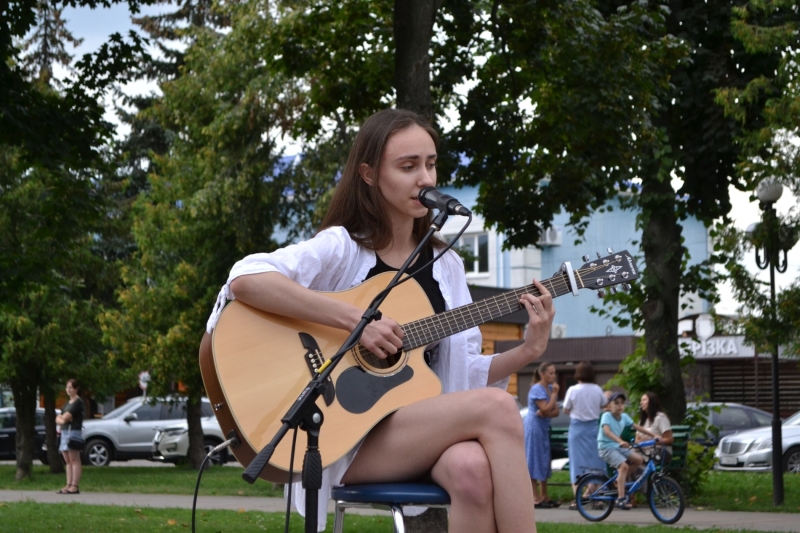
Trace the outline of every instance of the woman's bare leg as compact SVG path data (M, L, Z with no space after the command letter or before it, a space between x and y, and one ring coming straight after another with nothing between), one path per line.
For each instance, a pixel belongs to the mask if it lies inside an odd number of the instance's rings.
M65 461L66 481L66 486L61 490L67 490L72 483L71 478L72 473L70 467L70 460L68 451L63 451L62 455Z
M540 503L542 500L542 495L540 494L539 487L539 482L531 477L531 482L533 493L533 497L534 503Z
M436 463L431 472L432 479L442 487L461 487L455 498L451 497L451 503L449 517L449 530L455 532L473 531L490 532L497 532L493 498L492 475L489 460L482 446L475 440L452 445L442 455Z
M71 475L72 485L76 490L79 486L82 474L82 466L80 456L80 451L76 450L70 450L66 453L68 453L70 457L70 463L68 467L71 471Z
M492 509L496 528L480 530L471 522L469 531L536 532L532 495L523 443L522 421L513 398L501 389L485 388L447 394L418 402L402 408L379 423L368 435L343 479L343 483L392 482L413 480L430 473L449 492L451 499L450 525L462 522L461 513L467 513L467 507L484 498L488 490L492 495ZM491 483L477 488L468 481L482 477L479 456L473 446L454 446L471 441L479 443L488 462ZM469 466L461 470L455 466L462 463Z

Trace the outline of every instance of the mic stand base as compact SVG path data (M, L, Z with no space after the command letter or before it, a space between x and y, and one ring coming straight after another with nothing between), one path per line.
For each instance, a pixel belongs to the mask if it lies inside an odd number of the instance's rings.
M303 419L299 428L307 432L307 447L302 470L302 485L305 490L305 533L317 533L319 491L322 486L322 463L319 448L319 433L325 417L315 403Z

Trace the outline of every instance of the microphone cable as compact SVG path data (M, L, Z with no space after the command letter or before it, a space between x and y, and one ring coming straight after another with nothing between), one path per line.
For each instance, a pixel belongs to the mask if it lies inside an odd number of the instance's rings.
M214 448L206 455L201 464L196 483L193 499L192 508L191 529L192 533L195 533L195 528L196 506L202 474L205 469L208 462L214 454L219 452L226 448L231 447L236 448L241 442L232 429L227 435L228 439Z
M293 475L293 469L295 456L297 433L298 435L298 427L294 427L293 437L290 458L290 464L288 482L286 486L287 504L285 518L285 533L289 533L289 529L291 512L292 495Z

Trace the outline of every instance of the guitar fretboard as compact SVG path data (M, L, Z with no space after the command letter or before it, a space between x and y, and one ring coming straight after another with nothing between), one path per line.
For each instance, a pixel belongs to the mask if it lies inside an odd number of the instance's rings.
M407 351L430 344L441 339L523 309L519 301L520 297L524 294L531 294L538 296L542 293L532 284L502 294L405 324L401 326L405 334L403 346L403 350ZM541 282L549 291L554 298L570 292L567 273L561 273Z

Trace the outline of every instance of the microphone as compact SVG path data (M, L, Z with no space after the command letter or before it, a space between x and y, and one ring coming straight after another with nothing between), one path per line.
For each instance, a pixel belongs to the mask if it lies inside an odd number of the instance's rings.
M429 186L421 189L418 195L419 202L430 209L435 208L440 211L444 211L450 215L471 216L471 211L460 203L459 201L450 195L444 194L435 187Z

